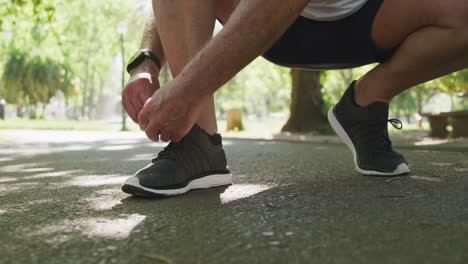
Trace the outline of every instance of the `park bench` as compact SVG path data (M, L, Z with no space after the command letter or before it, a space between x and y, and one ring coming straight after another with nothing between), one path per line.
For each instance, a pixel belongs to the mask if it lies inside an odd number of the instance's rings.
M444 138L448 136L447 126L451 124L452 130L451 137L468 137L468 111L456 111L452 112L443 112L435 114L431 114L427 113L421 115L427 117L431 128L430 135L431 137L435 137Z

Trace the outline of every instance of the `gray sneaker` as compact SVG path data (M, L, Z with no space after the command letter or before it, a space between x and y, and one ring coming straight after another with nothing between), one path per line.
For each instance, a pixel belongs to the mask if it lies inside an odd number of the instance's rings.
M222 144L222 140L220 135L216 134L212 136L208 134L196 124L186 136L176 143L171 143L161 151L155 159L148 165L136 173L134 176L127 179L122 187L122 191L130 194L149 197L160 196L169 196L182 194L194 189L201 189L219 186L228 185L232 183L232 177L227 167L226 157Z
M393 150L387 128L387 122L389 122L395 127L401 129L401 122L396 119L392 119L388 120L388 112L389 104L382 102L375 102L365 107L361 107L356 104L354 98L354 81L345 92L340 101L329 110L328 115L329 122L337 134L353 153L355 166L358 172L367 175L381 175L388 176L404 174L410 171L406 160L403 155Z

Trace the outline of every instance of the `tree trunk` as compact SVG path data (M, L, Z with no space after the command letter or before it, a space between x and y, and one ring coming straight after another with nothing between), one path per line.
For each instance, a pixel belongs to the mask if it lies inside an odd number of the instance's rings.
M103 94L104 79L100 76L99 77L99 87L98 102L102 102L101 101Z
M99 88L98 92L97 101L95 105L95 111L94 118L96 119L101 118L103 117L101 113L97 111L102 111L103 109L103 108L101 104L105 103L103 101L103 95L104 79L100 76L98 77L99 81Z
M290 111L290 116L287 122L282 129L283 132L287 131L290 132L308 132L319 129L322 126L327 124L327 120L324 109L324 103L321 90L322 88L320 81L320 72L297 69L292 69L290 73L292 78L292 89Z
M85 117L86 113L87 92L88 86L89 67L91 53L91 49L92 48L88 47L87 56L85 64L85 73L83 94L83 98L81 112L81 117Z
M90 93L88 97L88 118L89 120L93 119L94 113L94 109L95 109L94 105L95 89L95 82L94 75L95 77L95 73L94 69L91 75L90 89Z

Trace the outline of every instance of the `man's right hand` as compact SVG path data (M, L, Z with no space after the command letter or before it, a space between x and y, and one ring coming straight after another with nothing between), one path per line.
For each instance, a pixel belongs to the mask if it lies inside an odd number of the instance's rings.
M135 123L138 123L138 116L146 101L151 98L155 91L159 89L160 85L158 79L159 74L159 70L152 60L146 59L139 66L132 70L130 74L130 78L126 85L122 94L122 103L125 109L131 118Z

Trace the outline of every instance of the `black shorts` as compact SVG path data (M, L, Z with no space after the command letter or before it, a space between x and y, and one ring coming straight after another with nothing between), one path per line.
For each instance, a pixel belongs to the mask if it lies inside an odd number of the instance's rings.
M372 26L376 15L380 7L384 0L369 0L362 8L352 15L343 19L336 21L316 21L300 16L263 56L263 57L272 62L279 65L289 67L307 68L317 70L324 70L350 68L364 65L376 62L384 62L393 55L393 51L383 53L378 51L372 41L371 36Z

